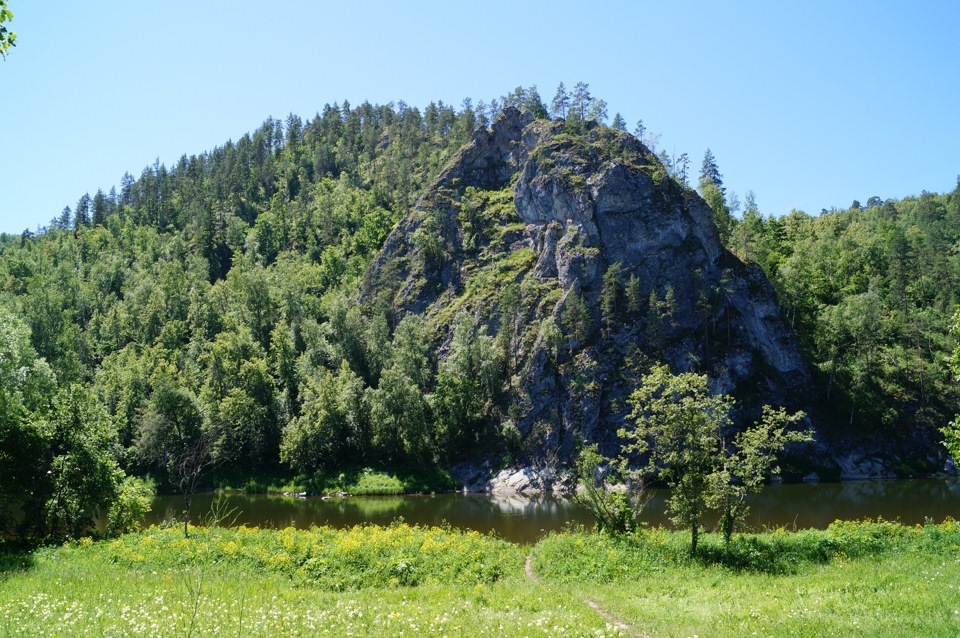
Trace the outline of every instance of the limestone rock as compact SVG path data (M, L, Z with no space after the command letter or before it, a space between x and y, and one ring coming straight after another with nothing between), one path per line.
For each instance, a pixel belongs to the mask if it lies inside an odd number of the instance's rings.
M708 205L693 191L670 179L656 157L633 136L588 122L572 129L561 121L537 121L514 108L506 108L488 130L480 130L454 158L406 219L393 231L366 276L362 299L387 299L397 319L411 311L435 318L442 342L450 340L451 304L486 325L491 335L504 328L497 288L480 296L475 292L483 283L506 272L523 296L507 341L513 348L498 413L509 417L522 436L522 469L490 478L490 484L521 492L549 484L543 469L561 466L575 454L577 442L597 441L606 453L616 452L616 431L626 423L627 398L654 359L666 360L677 371L701 370L710 376L713 389L738 395L742 422L754 418L764 403L804 409L810 376L792 332L781 317L773 289L759 268L745 264L723 247ZM502 222L511 225L508 243L504 228L470 226L470 242L460 212L469 188L485 192L511 193L515 216ZM443 255L430 261L411 240L429 217L442 235ZM600 306L604 274L617 263L622 271L614 316L604 316ZM577 296L585 302L590 314L576 332L565 323ZM511 272L510 257L524 250L533 254L523 267ZM628 279L636 283L634 308L628 310L625 296ZM660 317L648 302L666 303L672 298L672 312Z

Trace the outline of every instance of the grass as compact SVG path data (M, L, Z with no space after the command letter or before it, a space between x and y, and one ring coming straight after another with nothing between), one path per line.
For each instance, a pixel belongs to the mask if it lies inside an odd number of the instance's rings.
M264 494L285 494L306 492L312 494L336 494L345 493L355 496L380 495L384 496L453 491L457 486L448 474L439 468L422 467L413 469L401 468L394 471L376 470L369 468L355 469L334 475L324 474L309 476L291 476L287 474L268 474L252 477L246 476L233 476L227 473L214 477L213 484L219 490Z
M855 635L886 636L955 636L960 634L960 528L954 521L912 528L884 521L835 523L826 531L775 532L735 538L729 550L716 535L706 535L698 558L688 555L689 534L647 529L632 537L617 539L585 533L558 534L545 538L534 549L534 565L546 580L568 587L572 593L592 600L652 636L824 636Z
M736 537L728 549L714 533L702 536L699 556L689 556L689 534L650 528L620 539L574 530L545 537L531 550L538 583L524 577L524 550L502 540L470 532L396 524L386 527L363 526L345 530L264 530L253 528L192 528L189 540L179 530L158 528L101 542L88 539L26 553L0 553L0 635L119 636L229 635L234 636L368 635L477 636L618 636L613 619L649 636L757 636L890 635L955 636L960 634L960 527L955 521L913 527L882 521L835 524L825 531L774 532Z
M395 524L389 527L360 527L342 531L318 528L309 531L193 528L189 540L176 530L152 528L142 533L99 542L85 540L71 545L37 550L27 563L7 560L0 593L0 635L50 636L175 636L198 635L270 636L445 636L584 636L616 635L594 611L572 597L549 595L523 577L521 549L509 543L475 533Z

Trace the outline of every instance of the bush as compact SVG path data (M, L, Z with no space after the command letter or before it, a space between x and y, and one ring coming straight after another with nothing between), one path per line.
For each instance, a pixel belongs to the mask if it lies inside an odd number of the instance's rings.
M146 516L150 511L152 498L155 492L154 484L146 480L127 476L120 487L119 494L109 510L108 515L107 534L112 535L120 535L141 529Z

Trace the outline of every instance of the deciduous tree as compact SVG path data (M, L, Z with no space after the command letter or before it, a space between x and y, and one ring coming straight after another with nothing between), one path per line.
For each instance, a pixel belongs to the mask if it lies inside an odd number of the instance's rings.
M621 429L619 434L624 441L625 464L644 457L647 472L657 475L673 489L666 505L674 523L691 530L691 552L696 554L703 515L710 508L721 511L724 535L728 539L735 525L746 513L744 499L746 494L756 489L775 467L777 455L792 441L810 440L809 433L787 432L786 427L802 419L802 413L787 415L785 411L765 409L760 423L736 436L730 437L734 401L730 396L711 393L706 375L692 373L672 374L665 365L655 365L629 400L635 427Z
M16 42L16 34L10 31L4 23L12 20L14 16L12 12L7 7L7 0L0 0L0 58L6 59L6 56L10 48L14 47Z

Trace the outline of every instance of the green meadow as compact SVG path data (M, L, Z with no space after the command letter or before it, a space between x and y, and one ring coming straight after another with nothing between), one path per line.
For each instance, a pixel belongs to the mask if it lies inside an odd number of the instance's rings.
M416 527L399 522L387 527L360 526L349 529L274 530L243 527L192 528L185 539L182 528L154 528L112 539L87 539L28 552L8 551L0 555L0 636L23 636L787 636L863 635L880 636L956 636L960 631L960 524L951 521L912 527L884 521L838 522L826 530L738 535L728 547L718 535L704 534L697 556L690 556L688 533L646 528L627 536L613 537L575 529L545 537L533 546L518 546L490 536L440 527Z

